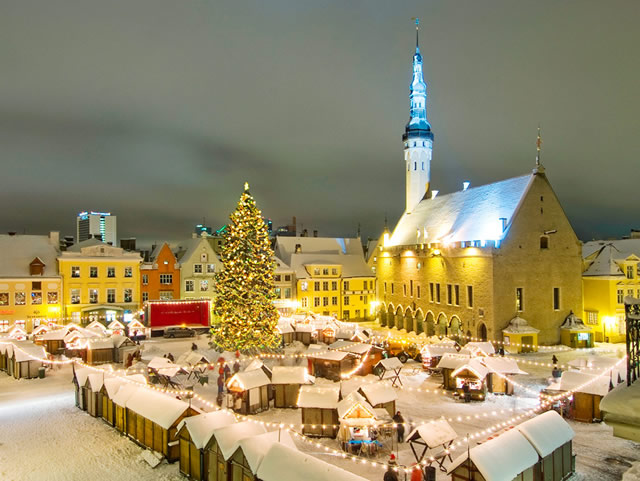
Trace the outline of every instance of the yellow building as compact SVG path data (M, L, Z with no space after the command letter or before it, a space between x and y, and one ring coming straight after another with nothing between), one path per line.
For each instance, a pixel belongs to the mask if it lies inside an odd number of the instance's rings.
M63 301L66 320L86 324L95 320L109 322L115 319L126 319L128 315L133 314L140 308L140 264L142 260L139 253L126 251L92 238L75 245L59 255L58 259L59 271L63 279Z
M361 321L375 318L375 277L366 263L360 239L325 238L311 237L279 237L276 241L275 254L285 263L290 266L294 274L297 306L299 311L333 316L339 319Z
M62 281L57 269L56 258L59 253L59 233L51 232L49 236L43 235L22 235L12 234L0 236L0 332L5 332L16 326L29 333L36 327L51 318L56 319L61 316L61 301Z
M583 247L583 274L584 322L595 331L595 340L599 342L624 342L626 338L626 326L625 321L624 298L628 296L640 298L640 238L632 238L610 241L593 241L585 243Z

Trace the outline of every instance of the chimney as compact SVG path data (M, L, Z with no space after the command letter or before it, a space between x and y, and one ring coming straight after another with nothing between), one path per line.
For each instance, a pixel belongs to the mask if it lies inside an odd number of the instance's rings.
M469 188L470 184L470 182L468 181L464 181L463 184L463 191L465 191Z
M301 253L301 244L296 244L295 247L295 249L294 253Z
M49 236L49 241L57 250L60 246L60 235L59 231L50 231Z
M318 236L318 230L313 230L313 237L317 238Z
M301 237L307 237L308 235L308 230L306 229L304 229L302 233Z

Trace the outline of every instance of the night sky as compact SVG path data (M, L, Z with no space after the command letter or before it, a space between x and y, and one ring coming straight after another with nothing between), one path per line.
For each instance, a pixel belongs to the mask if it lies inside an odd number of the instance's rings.
M208 225L221 226L235 207L246 179L263 213L279 226L295 215L303 226L322 235L353 236L360 222L363 236L378 236L386 215L393 226L404 208L404 172L401 136L408 118L408 91L415 38L412 17L421 17L420 39L428 88L428 115L435 135L431 185L442 193L459 190L464 179L478 185L528 173L534 167L537 124L543 125L542 163L580 239L627 235L629 228L640 228L640 122L639 1L543 0L516 2L512 0L373 1L227 0L89 0L59 1L5 0L0 8L0 155L2 168L0 230L36 233L60 230L63 235L75 235L75 215L82 210L110 211L118 216L119 237L136 236L143 245L152 241L185 239L204 216Z

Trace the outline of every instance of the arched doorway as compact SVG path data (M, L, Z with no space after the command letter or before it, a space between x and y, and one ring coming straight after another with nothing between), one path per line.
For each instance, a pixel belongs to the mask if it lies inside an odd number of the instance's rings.
M448 332L450 337L458 338L459 340L461 333L461 323L460 319L456 316L453 316L450 322Z
M401 329L404 327L403 324L403 318L404 318L401 305L397 307L394 317L394 325L397 329Z
M435 319L433 313L429 311L424 322L425 326L424 331L428 337L435 335Z
M404 328L407 332L411 332L413 329L413 325L414 319L413 312L411 308L407 308L405 312L404 319Z
M480 323L478 327L478 338L482 341L487 341L487 336L488 338L486 325L484 323Z
M386 327L387 323L387 313L386 308L382 305L381 305L378 312L379 316L380 322L381 327Z
M421 310L418 310L416 313L414 322L415 330L417 334L421 334L424 330L424 318L423 314Z
M387 308L386 320L387 322L387 327L392 328L394 327L394 309L392 304L389 304Z
M439 336L446 336L447 334L447 321L446 316L442 313L440 313L439 317L438 315L438 320L435 326L435 334Z

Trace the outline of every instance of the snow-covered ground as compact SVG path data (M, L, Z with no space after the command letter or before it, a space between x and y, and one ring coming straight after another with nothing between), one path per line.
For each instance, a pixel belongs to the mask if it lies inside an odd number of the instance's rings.
M0 372L0 479L14 481L37 479L56 480L109 479L168 480L186 479L179 474L177 464L169 465L165 462L153 470L140 458L141 448L106 424L75 407L71 377L71 367L48 371L47 378L18 381ZM432 393L440 384L442 379L428 376L417 363L409 361L403 370L404 389L400 391L397 407L408 421L419 422L440 417L451 418L451 424L461 438L536 406L536 396L516 387L516 397L490 395L486 401L467 404L455 402L448 393ZM577 455L577 474L574 479L584 481L618 481L633 462L640 461L640 445L613 437L611 429L603 423L589 424L569 422L575 431L574 451ZM619 357L623 345L600 345L595 349L575 351L569 349L549 350L518 356L521 369L530 374L517 376L516 381L536 391L547 385L550 374L550 367L529 364L535 362L549 363L554 353L561 363L591 355ZM338 450L338 442L330 439L315 439L310 443L296 439L299 449L371 480L381 480L383 471L378 467L354 462L326 451L324 446ZM193 340L160 340L147 341L144 345L143 360L170 352L176 357L190 348ZM293 409L272 409L254 416L257 420L290 424L300 424L300 411ZM400 464L411 464L413 457L408 444L401 444L397 454ZM213 376L211 386L194 386L197 393L213 401L216 393L215 380ZM200 351L213 355L208 349L206 337L201 337L196 342ZM429 392L410 391L411 387L433 390ZM443 473L438 472L438 480L450 479ZM385 463L388 452L378 460ZM317 383L330 383L319 378Z

